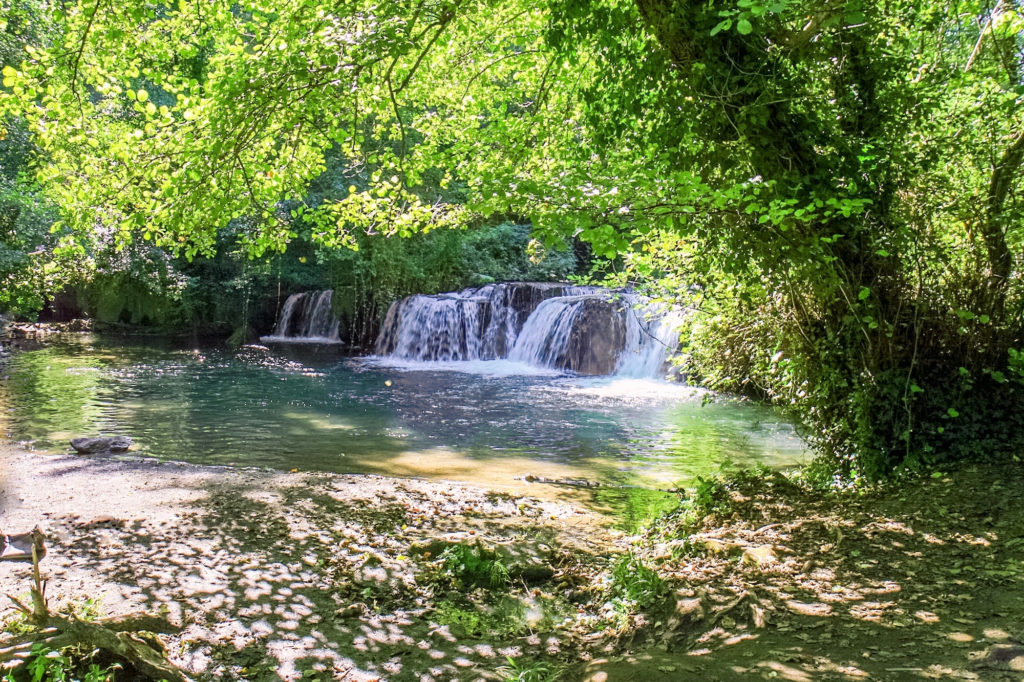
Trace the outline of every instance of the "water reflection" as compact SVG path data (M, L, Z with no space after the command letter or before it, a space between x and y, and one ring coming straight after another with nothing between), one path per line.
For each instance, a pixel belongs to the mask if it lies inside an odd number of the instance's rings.
M638 381L618 381L480 370L473 373L412 366L395 367L343 356L336 347L250 347L236 353L210 346L178 347L168 341L131 342L79 336L69 342L19 354L13 360L7 381L0 383L10 436L45 451L66 451L69 437L121 432L134 437L142 453L159 458L204 463L347 472L388 473L468 480L486 484L507 483L528 472L549 477L576 477L610 483L666 487L710 473L724 460L786 466L803 459L803 447L789 426L764 407L720 400L702 406L703 393L686 387Z

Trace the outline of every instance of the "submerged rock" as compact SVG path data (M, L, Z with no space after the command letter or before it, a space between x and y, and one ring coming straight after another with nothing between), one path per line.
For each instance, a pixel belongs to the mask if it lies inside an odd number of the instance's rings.
M75 438L70 441L71 446L76 450L78 454L96 454L108 452L122 452L128 450L132 444L132 438L125 436L113 436L109 437Z

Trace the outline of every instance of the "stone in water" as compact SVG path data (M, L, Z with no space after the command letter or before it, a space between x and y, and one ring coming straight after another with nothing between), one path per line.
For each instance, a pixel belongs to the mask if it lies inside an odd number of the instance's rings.
M125 436L115 436L111 437L77 438L70 441L72 447L80 454L94 454L106 452L122 452L128 450L132 444L132 438Z

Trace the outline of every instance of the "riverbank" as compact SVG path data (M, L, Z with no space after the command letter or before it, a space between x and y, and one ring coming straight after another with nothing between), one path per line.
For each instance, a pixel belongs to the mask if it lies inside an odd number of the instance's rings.
M106 616L141 610L166 612L184 628L168 642L172 660L193 675L223 679L296 679L302 675L324 679L465 679L467 675L493 679L507 659L560 653L570 643L537 637L535 627L566 616L569 601L544 594L588 585L621 547L621 537L606 528L601 518L569 504L508 495L453 483L378 477L277 472L38 455L4 444L0 448L3 475L0 514L5 532L23 532L38 524L50 538L43 566L53 604L93 602ZM490 594L469 595L437 563L446 546L496 548L515 579L495 602ZM0 593L22 594L29 588L27 564L0 563ZM11 618L14 608L4 604L0 617Z
M589 666L598 679L653 682L683 679L890 680L956 679L994 681L1024 680L1024 471L1018 462L966 464L926 477L894 482L862 493L813 492L776 475L745 477L705 489L702 505L712 513L698 520L680 514L665 520L636 543L632 551L674 589L660 615L642 632L645 644L606 662Z
M568 502L501 493L463 484L370 476L293 473L33 454L8 444L0 446L0 514L5 532L22 532L38 524L47 533L50 552L42 565L52 602L117 615L139 610L169 614L183 629L167 639L171 659L197 679L443 680L517 679L515 667L553 673L536 679L586 680L771 679L810 680L1019 679L1024 671L1024 503L1024 476L1016 465L970 467L861 494L813 493L776 476L746 478L715 491L711 514L698 522L677 514L640 536L627 537L609 528L609 520ZM489 556L500 560L510 580L494 585L479 584L466 566ZM0 592L18 595L28 591L28 565L0 563ZM647 604L635 609L623 597L626 583L652 585ZM0 616L9 624L15 610L4 604ZM614 576L626 564L633 568L624 580ZM643 575L640 564L656 571L658 578Z

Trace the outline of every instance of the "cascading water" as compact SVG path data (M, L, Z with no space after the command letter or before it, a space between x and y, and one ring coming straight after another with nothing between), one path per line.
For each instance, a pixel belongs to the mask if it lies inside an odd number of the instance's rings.
M599 291L594 287L578 287L554 284L511 283L495 284L439 295L414 295L393 303L389 309L375 344L375 352L379 355L422 361L446 361L491 360L507 357L528 317L541 302L548 298Z
M619 357L615 373L621 376L636 378L664 377L666 363L679 347L680 330L684 321L684 312L663 304L646 302L634 295L626 295L630 304L626 314L626 329L627 337L624 349Z
M551 298L541 303L535 311L530 315L509 354L509 359L543 367L557 367L560 360L564 362L573 328L584 307L586 298L582 296Z
M293 294L287 298L282 308L278 322L273 334L261 337L262 342L272 342L340 343L339 324L332 311L332 290L325 290Z
M507 359L539 367L592 375L613 374L637 378L664 378L667 360L677 347L680 314L631 294L599 288L537 283L505 283L439 295L414 295L392 304L377 339L375 351L380 356L424 362Z

